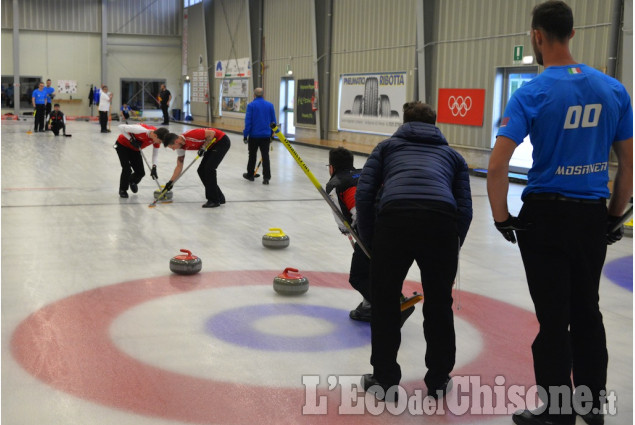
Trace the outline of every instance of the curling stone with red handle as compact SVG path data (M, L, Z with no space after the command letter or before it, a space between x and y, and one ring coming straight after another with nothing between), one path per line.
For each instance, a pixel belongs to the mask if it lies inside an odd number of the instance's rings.
M283 295L299 295L307 292L309 288L309 282L307 278L298 273L297 269L287 267L281 274L280 274L273 279L273 287L276 292Z
M198 273L202 268L202 261L199 257L192 255L191 251L184 249L179 250L187 255L178 255L174 257L170 260L170 270L175 273L179 274L188 275Z

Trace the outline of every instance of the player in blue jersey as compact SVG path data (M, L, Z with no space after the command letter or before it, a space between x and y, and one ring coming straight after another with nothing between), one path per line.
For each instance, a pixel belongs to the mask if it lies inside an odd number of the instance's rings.
M34 119L34 132L45 132L45 110L47 102L47 92L44 87L44 83L40 82L37 89L33 91L32 96L32 104L35 110Z
M576 411L588 425L604 424L602 409L606 387L608 358L604 326L599 307L599 282L608 244L621 239L621 230L613 230L632 195L632 158L633 112L629 95L618 81L574 60L569 49L569 40L574 36L572 11L563 1L549 1L534 7L531 28L531 40L537 62L546 67L543 73L514 92L505 111L489 163L487 187L495 225L508 241L515 243L517 238L540 329L532 347L536 383L549 393L544 401L548 408L541 414L525 410L512 416L515 424L575 424L575 416L570 399L558 399L557 390L576 388L576 396L581 395L585 386L593 401L591 411ZM515 149L528 134L533 145L533 165L528 174L528 183L522 195L523 205L518 217L509 214L507 203L509 161ZM613 147L618 161L612 196L607 187L609 154ZM605 200L610 197L608 212Z
M50 117L52 109L52 101L55 96L55 91L54 87L51 86L51 80L47 78L46 85L43 90L47 93L47 102L45 108L45 120L48 120ZM45 130L48 131L48 126L45 126Z

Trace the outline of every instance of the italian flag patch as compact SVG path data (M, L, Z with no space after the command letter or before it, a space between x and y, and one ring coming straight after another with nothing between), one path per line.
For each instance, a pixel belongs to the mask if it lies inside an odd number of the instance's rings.
M578 74L582 73L581 69L578 67L573 67L568 69L569 74Z

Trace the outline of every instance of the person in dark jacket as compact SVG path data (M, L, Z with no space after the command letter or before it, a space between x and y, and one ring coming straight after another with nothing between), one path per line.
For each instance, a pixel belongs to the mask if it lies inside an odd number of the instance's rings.
M66 136L66 119L64 113L60 109L60 105L56 103L54 106L54 110L50 113L49 117L48 128L52 131L55 136L58 136L61 129L63 131L63 135Z
M269 151L269 147L271 142L272 132L270 124L276 122L275 110L273 104L267 101L263 97L263 88L256 88L254 91L254 100L247 105L245 120L245 127L243 131L244 142L248 144L248 155L247 173L242 174L244 178L250 181L254 181L254 176L257 153L260 149L262 159L263 173L263 184L268 185L271 178Z
M326 192L333 202L337 206L352 229L356 232L356 217L355 194L361 170L354 168L354 157L351 151L342 147L329 150L329 173L331 178L326 185ZM370 283L370 260L358 243L354 241L349 278L349 284L363 296L363 300L356 309L350 311L349 316L353 320L371 322ZM341 232L347 235L352 239L348 228L334 212L335 219ZM401 312L401 326L414 311L414 306L410 306ZM410 301L402 296L401 303Z
M403 107L403 124L391 137L376 146L362 170L356 193L357 224L361 240L371 250L371 302L372 306L371 329L371 362L373 374L363 375L362 387L380 399L394 400L401 377L397 356L401 340L400 329L400 294L404 280L414 260L419 266L424 297L423 306L423 329L427 345L425 361L428 370L424 379L431 397L443 397L451 388L450 373L454 368L456 348L452 306L452 286L456 274L460 247L465 240L472 217L472 201L467 164L460 154L450 147L440 130L435 126L436 113L430 106L420 102L408 102Z

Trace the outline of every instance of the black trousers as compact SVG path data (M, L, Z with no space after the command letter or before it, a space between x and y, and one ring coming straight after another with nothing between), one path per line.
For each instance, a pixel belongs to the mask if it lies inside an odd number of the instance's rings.
M262 159L263 175L263 179L267 180L271 179L269 151L271 140L270 138L257 138L249 137L248 142L248 155L249 153L247 168L247 174L252 175L254 174L255 170L258 149L260 151Z
M217 169L230 147L230 140L227 135L225 136L217 142L205 153L197 170L199 176L205 188L205 196L208 201L219 203L224 203L225 199L224 195L217 183Z
M397 385L401 378L401 369L396 360L401 340L400 327L400 298L403 282L414 260L420 269L423 293L423 331L427 346L425 356L427 371L424 380L428 388L435 388L442 384L454 367L456 350L452 303L452 287L458 265L459 238L455 219L449 215L427 210L391 210L387 207L379 213L375 225L371 256L371 333L373 374L383 385Z
M108 118L108 111L99 111L99 120L101 128L101 131L104 132L107 130Z
M163 113L163 124L168 124L169 122L169 115L168 108L169 108L167 104L161 104L161 109Z
M116 143L116 149L122 169L120 177L119 187L119 191L124 191L128 189L130 182L138 184L144 176L145 174L142 157L140 151L133 150L118 143Z
M49 102L47 102L45 109L45 120L48 120L49 117L52 109L52 104ZM46 130L48 130L48 128L46 125Z
M53 122L51 125L51 129L55 136L59 135L60 130L64 130L63 131L64 136L66 134L65 129L65 124L62 122L56 123L58 122Z
M599 284L606 253L607 210L605 204L583 204L560 201L532 200L524 203L519 216L522 220L533 224L530 230L516 233L531 295L540 327L539 332L532 345L536 383L547 390L551 386L563 386L572 387L571 374L575 386L586 385L594 396L594 406L599 406L599 394L606 387L608 358L604 325L599 306Z
M36 104L35 107L34 130L35 132L40 131L44 131L45 129L45 104Z
M363 251L359 245L355 242L354 247L354 251L352 256L349 277L349 282L353 288L357 290L364 298L370 302L371 298L370 281L370 260Z

